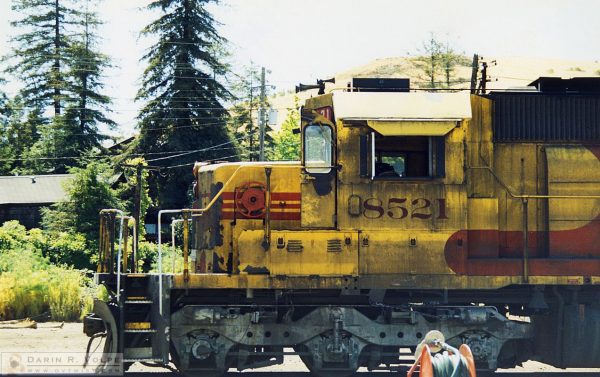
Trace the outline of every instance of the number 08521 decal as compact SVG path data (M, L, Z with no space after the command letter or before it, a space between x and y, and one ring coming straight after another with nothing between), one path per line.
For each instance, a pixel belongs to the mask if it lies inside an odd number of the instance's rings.
M363 216L369 219L378 219L386 216L392 219L430 219L434 216L438 220L448 219L446 208L446 199L436 199L416 198L411 200L406 198L389 198L386 204L380 199L376 198L368 198L363 203L363 208L362 212Z

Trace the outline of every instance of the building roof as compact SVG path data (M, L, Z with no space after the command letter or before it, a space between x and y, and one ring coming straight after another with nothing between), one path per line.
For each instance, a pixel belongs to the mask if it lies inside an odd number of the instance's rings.
M49 204L64 200L68 197L63 184L72 180L74 176L69 174L58 174L56 175L40 175L18 176L0 176L0 204Z

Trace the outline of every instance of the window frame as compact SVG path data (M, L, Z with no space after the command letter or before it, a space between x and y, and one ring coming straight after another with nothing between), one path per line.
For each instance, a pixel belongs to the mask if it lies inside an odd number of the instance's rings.
M327 124L317 123L310 123L304 126L302 138L302 164L305 171L310 174L329 174L334 166L335 156L334 157L335 147L335 135L333 127ZM329 129L330 139L330 158L329 165L323 166L309 166L306 159L307 155L307 145L306 141L307 133L307 129L311 127L317 127L321 129L325 128Z
M417 137L427 137L427 166L428 176L375 176L376 164L378 160L376 137L385 138L385 136L378 135L375 131L369 130L368 135L361 135L361 138L367 137L367 142L360 142L359 163L359 175L372 181L428 181L444 179L446 176L446 168L445 164L446 158L446 135L441 136L437 136L421 135L396 136L408 138ZM406 155L407 151L397 150L396 153ZM366 147L368 148L367 153L361 149ZM366 166L369 171L364 171Z

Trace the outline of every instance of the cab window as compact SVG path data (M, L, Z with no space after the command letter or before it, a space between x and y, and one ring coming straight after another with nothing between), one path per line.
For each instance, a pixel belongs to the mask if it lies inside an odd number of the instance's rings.
M361 141L361 176L376 179L409 179L436 178L445 176L444 136L382 136L372 131L370 134L362 137L366 140Z
M304 164L307 172L312 173L329 173L333 162L332 158L333 150L333 133L331 127L318 124L312 124L305 127L304 134Z

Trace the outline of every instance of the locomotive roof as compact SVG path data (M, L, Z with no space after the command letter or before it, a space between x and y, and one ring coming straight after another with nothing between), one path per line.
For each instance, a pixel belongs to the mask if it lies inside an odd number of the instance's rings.
M411 92L334 92L333 97L333 107L336 118L350 120L369 120L373 119L386 120L461 120L471 118L471 108L469 92L447 93Z

